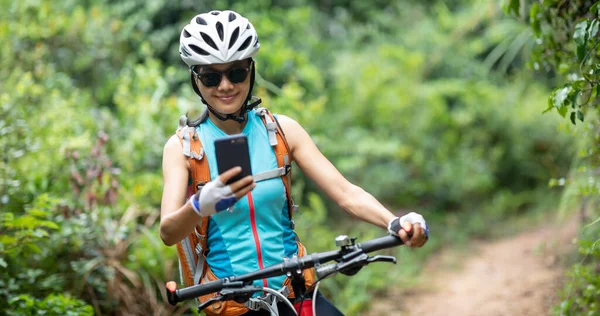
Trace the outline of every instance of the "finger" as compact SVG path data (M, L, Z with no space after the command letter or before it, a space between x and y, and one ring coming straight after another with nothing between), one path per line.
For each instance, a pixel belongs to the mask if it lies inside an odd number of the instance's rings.
M256 185L257 184L252 181L250 184L235 192L235 196L238 200L242 198L249 192L254 189L254 188Z
M427 237L425 231L426 230L422 228L420 224L415 224L415 225L414 229L416 233L418 230L418 234L417 238L419 239L413 239L413 243L415 243L415 246L418 247L422 247L427 241Z
M402 226L402 230L404 230L409 238L413 238L412 237L414 233L414 230L413 225L411 222L405 222Z
M221 185L225 184L230 179L241 172L243 168L239 167L234 167L222 173L218 178L221 182Z
M413 223L413 233L411 239L411 241L415 244L419 243L424 236L423 229L422 231L421 226L419 223L415 223L414 225Z
M231 189L233 193L235 193L239 190L240 190L249 185L255 182L252 176L247 176L230 184Z
M412 230L412 224L409 222L405 223L404 222L403 228L399 230L398 234L401 239L405 245L410 247L411 246L411 242L410 233Z

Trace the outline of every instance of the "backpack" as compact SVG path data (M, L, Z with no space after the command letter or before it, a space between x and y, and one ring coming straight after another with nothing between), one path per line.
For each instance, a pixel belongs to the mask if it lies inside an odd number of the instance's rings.
M209 217L203 217L200 223L196 225L194 231L183 240L177 244L177 249L179 261L180 274L182 281L186 287L212 281L218 279L208 265L205 258ZM278 165L276 169L253 175L256 182L277 177L281 177L284 185L288 206L290 221L298 206L294 204L291 195L291 160L289 147L281 128L275 116L264 107L259 107L253 111L260 116L266 128L270 143L275 153ZM176 132L183 147L183 154L188 158L190 165L190 180L186 196L187 200L205 184L211 180L208 162L195 127L187 125L187 116L182 116L179 121L179 127ZM254 299L244 304L233 301L215 302L203 311L210 316L236 316L244 314L251 309L256 310L261 304ZM308 287L314 283L316 279L314 269L304 271L305 286ZM295 298L290 278L287 278L284 283L283 293L290 298ZM306 248L297 240L299 257L306 255ZM201 304L218 294L214 293L197 298ZM247 115L253 115L252 111Z

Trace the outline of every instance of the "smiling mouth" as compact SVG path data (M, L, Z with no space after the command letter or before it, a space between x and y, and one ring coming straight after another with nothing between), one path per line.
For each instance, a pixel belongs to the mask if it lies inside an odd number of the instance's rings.
M233 94L235 95L223 96L218 96L218 99L225 101L230 101L234 99L237 95L238 94Z

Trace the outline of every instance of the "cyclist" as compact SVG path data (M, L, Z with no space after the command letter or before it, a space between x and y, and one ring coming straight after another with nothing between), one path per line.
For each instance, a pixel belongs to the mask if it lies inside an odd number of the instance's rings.
M234 168L219 175L215 171L211 172L212 180L186 202L186 195L190 172L190 163L182 153L183 146L178 136L174 135L165 143L163 155L163 173L164 183L161 207L160 235L164 243L170 247L192 233L200 218L210 216L207 241L209 251L206 259L212 273L218 278L241 274L274 264L299 252L289 214L283 182L280 177L258 182L251 175L225 186L227 181L240 172L242 168ZM259 101L252 97L256 67L253 58L259 50L260 44L254 27L246 18L233 11L213 11L197 15L181 31L179 51L181 58L189 67L192 87L207 108L199 118L188 123L196 128L211 170L217 170L213 143L216 138L241 133L248 137L253 173L257 173L277 168L277 162L264 124L254 110ZM384 228L398 236L410 247L422 247L429 237L423 216L413 213L397 218L370 194L347 180L319 150L303 127L293 119L279 114L277 119L289 145L290 155L305 175L314 182L345 211L362 220ZM342 315L335 307L319 294L317 305L327 310L323 315ZM268 279L268 287L281 288L285 277ZM251 311L246 315L258 315L258 312Z

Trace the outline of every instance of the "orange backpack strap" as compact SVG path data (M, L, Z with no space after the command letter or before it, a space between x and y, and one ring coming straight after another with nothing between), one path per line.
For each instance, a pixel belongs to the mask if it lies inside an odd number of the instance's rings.
M205 257L208 225L209 217L203 217L201 221L195 228L194 232L177 244L177 248L183 282L187 287L198 283L206 271ZM188 158L190 165L190 180L186 200L193 194L197 192L201 186L210 181L210 171L207 160L204 157L203 147L195 128L187 125L185 116L182 116L179 127L176 133L183 147L183 154Z
M266 108L260 107L255 110L260 116L267 129L270 143L274 150L280 172L278 173L282 178L285 189L288 206L290 221L294 212L297 211L298 207L294 202L292 198L291 184L292 178L292 158L290 149L282 129L275 116ZM260 181L260 174L255 175L255 181Z

